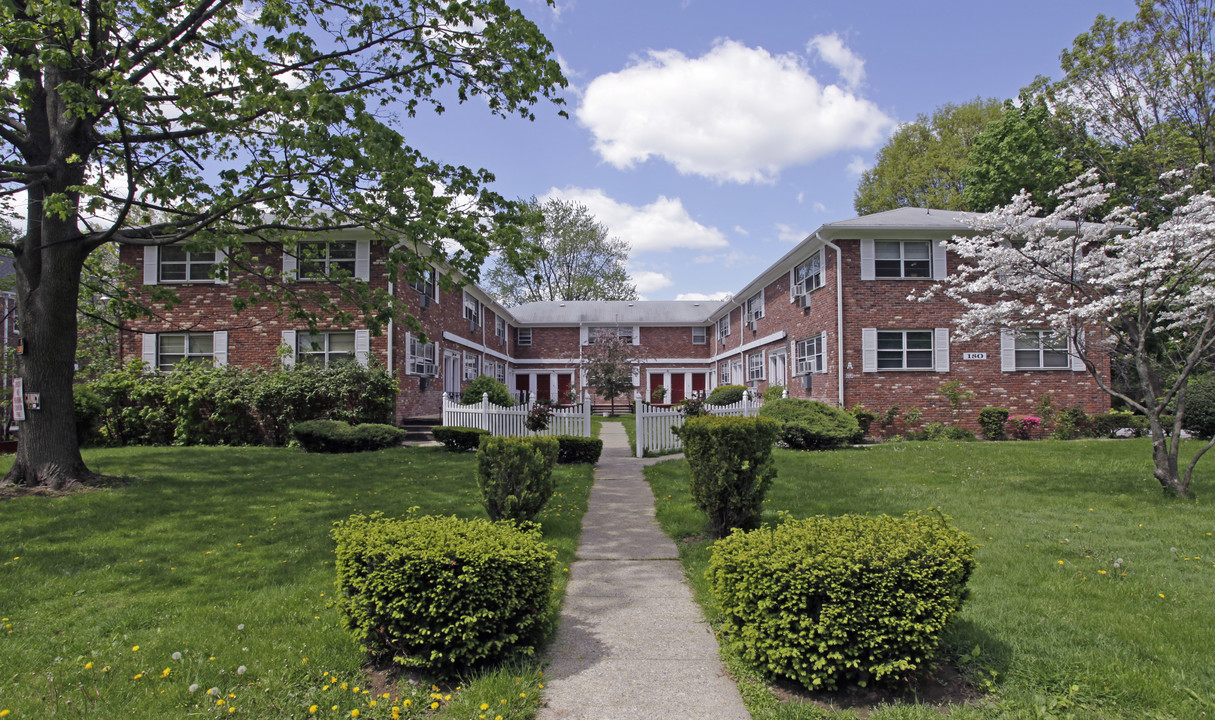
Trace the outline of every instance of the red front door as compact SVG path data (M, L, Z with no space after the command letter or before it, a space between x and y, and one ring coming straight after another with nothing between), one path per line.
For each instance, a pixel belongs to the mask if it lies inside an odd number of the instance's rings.
M673 373L671 376L671 387L669 390L669 402L673 404L677 404L681 402L685 399L685 376L681 373Z
M558 391L558 402L562 404L569 404L570 402L568 393L570 392L572 385L572 374L564 373L559 373L557 377Z

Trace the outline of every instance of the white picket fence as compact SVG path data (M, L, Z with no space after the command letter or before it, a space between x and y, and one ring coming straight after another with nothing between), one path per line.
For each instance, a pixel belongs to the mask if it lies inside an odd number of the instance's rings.
M553 409L547 429L540 431L529 431L526 426L527 414L535 404L534 397L530 396L527 402L513 407L503 407L490 402L486 393L482 395L481 402L469 405L462 405L444 393L442 399L442 425L447 426L468 427L488 430L495 436L527 436L540 435L544 436L567 435L583 437L591 437L591 403L588 397L577 407Z
M646 451L664 452L679 449L683 446L673 430L681 426L685 419L679 408L657 408L643 402L639 396L634 397L636 435L636 457L643 457ZM722 406L705 405L705 409L711 414L722 416L755 416L762 405L762 400L756 398L748 391L741 400L733 404Z

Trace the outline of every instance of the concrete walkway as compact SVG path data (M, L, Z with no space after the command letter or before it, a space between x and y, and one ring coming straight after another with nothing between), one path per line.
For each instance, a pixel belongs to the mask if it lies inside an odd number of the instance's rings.
M728 675L718 655L717 643L683 579L676 546L658 527L652 492L642 476L643 461L632 457L622 424L605 421L601 431L604 447L584 519L581 539L545 676L546 704L539 713L540 720L683 720L750 720L734 682Z

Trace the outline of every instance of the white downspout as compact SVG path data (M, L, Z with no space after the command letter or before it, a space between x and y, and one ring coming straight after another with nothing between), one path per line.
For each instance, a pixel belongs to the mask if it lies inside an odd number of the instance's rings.
M387 370L390 376L393 372L393 320L390 315L388 322L387 337ZM388 291L391 298L395 301L396 299L394 285L391 281L388 284Z
M816 231L815 238L823 242L824 246L832 248L836 254L837 278L837 365L838 387L838 402L840 408L844 408L845 394L844 365L844 335L843 300L842 250L832 242L821 239L820 233Z

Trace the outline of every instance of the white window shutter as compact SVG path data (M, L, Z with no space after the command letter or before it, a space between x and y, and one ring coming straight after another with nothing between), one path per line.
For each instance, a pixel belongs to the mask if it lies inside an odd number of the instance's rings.
M876 328L862 328L862 372L871 373L877 371L877 332Z
M795 268L791 268L788 274L789 294L790 302L795 302L796 298L794 294L795 276Z
M860 239L860 248L861 280L866 281L875 280L875 256L874 241L871 239Z
M282 340L282 345L286 347L282 359L283 368L289 368L295 366L296 356L296 331L292 330L283 330L281 334Z
M1001 370L1004 372L1011 372L1016 370L1015 341L1015 334L1013 330L1008 328L1004 328L1000 330L1001 355Z
M589 328L586 326L580 326L580 344L585 346L589 344Z
M1069 339L1069 353L1071 361L1071 370L1074 372L1081 372L1086 370L1085 365L1077 350L1076 344ZM1078 334L1079 345L1084 348L1085 344L1084 331L1080 330Z
M228 331L216 331L212 333L213 351L213 365L217 367L226 367L228 364Z
M221 265L225 268L226 274L224 278L217 277L213 279L216 284L228 284L231 272L230 252L226 249L221 249L217 251L217 259Z
M153 333L142 333L142 360L147 366L148 370L157 370L157 335Z
M760 365L761 373L760 380L766 381L768 378L768 352L766 349L761 351L761 361Z
M827 331L823 330L820 335L821 339L820 341L822 350L823 360L823 368L821 372L826 373L829 365L828 358L829 358L828 345L828 336Z
M933 280L944 280L947 276L947 256L945 247L942 242L935 239L932 243L932 254L933 276Z
M294 280L297 278L298 262L298 258L294 255L292 250L284 246L282 249L283 253L282 260L282 271L285 280Z
M355 275L356 279L366 281L370 280L370 239L361 239L356 241L355 264Z
M640 326L632 326L632 342L633 346L640 346Z
M364 329L355 331L354 346L355 358L359 365L366 367L368 365L370 350L369 346L370 342L370 337L369 330Z
M143 285L154 285L158 284L158 270L159 246L145 246L143 249Z
M948 373L950 369L949 336L949 328L934 328L934 335L935 372L939 373Z

